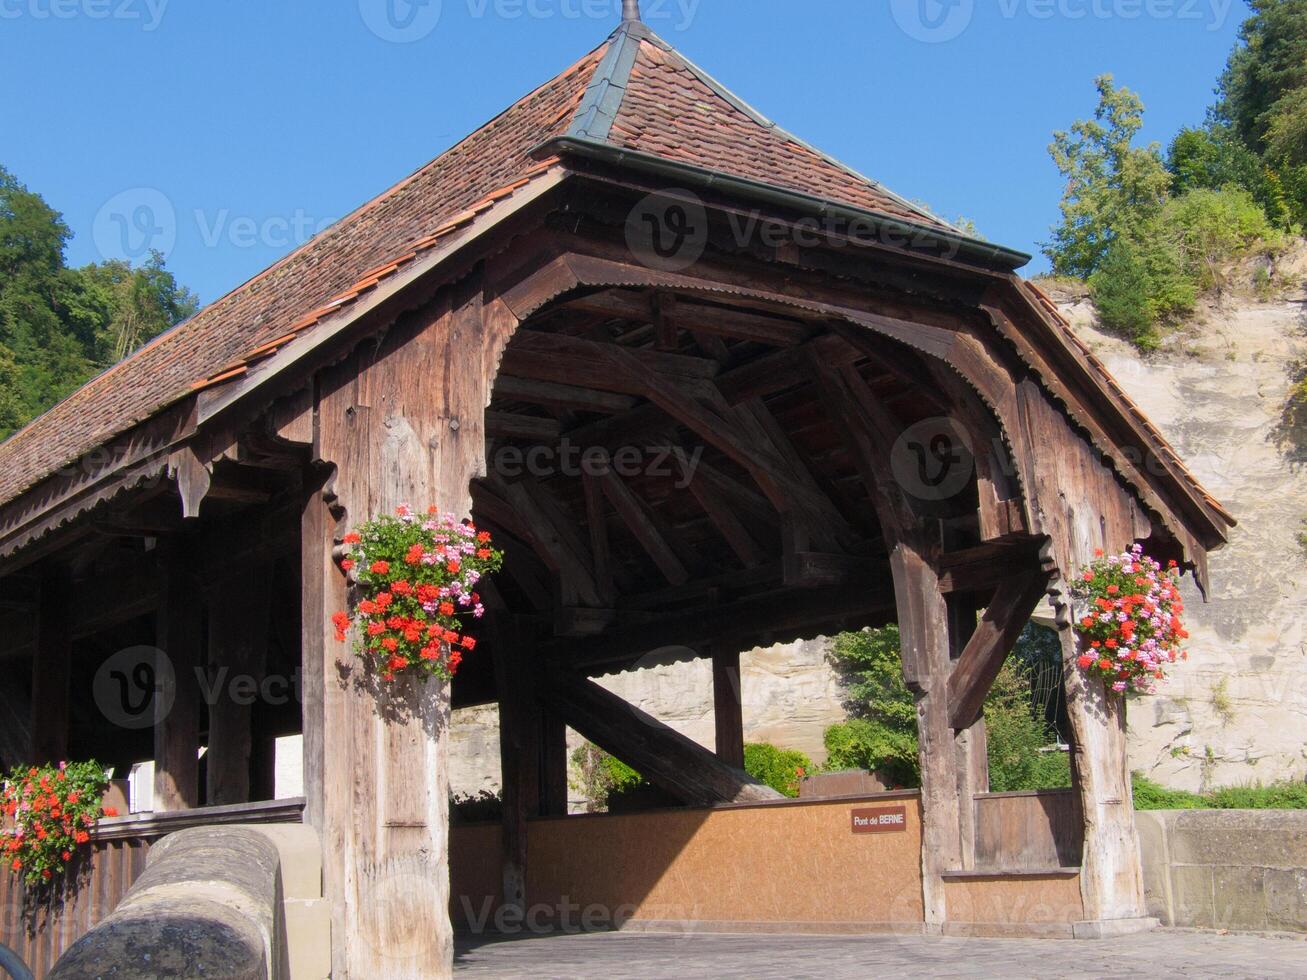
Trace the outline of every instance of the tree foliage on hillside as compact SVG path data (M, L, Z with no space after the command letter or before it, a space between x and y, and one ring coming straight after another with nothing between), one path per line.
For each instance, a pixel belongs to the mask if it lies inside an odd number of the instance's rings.
M193 293L178 284L157 254L138 269L117 260L74 269L66 266L64 252L71 233L60 214L0 166L0 440L136 348L195 313L199 305Z

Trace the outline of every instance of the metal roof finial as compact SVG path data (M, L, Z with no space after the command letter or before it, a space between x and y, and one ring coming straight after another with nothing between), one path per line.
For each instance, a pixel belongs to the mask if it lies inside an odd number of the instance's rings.
M639 0L623 0L623 22L642 22L642 18L640 4Z

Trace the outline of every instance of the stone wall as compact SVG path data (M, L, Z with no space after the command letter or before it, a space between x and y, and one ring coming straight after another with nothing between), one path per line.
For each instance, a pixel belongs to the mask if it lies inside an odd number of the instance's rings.
M1173 337L1162 352L1143 359L1128 345L1094 330L1092 310L1087 301L1062 307L1078 330L1144 411L1156 422L1204 484L1240 521L1227 547L1211 556L1213 592L1206 605L1189 578L1184 587L1191 660L1179 667L1159 695L1137 701L1130 707L1131 765L1167 785L1197 791L1223 786L1303 778L1307 769L1307 554L1299 537L1307 528L1307 444L1298 444L1283 423L1294 375L1307 357L1307 308L1300 297L1263 304L1246 299L1206 314L1206 321Z
M1137 815L1145 874L1147 912L1168 926L1215 929L1307 932L1307 811L1182 810L1142 812Z

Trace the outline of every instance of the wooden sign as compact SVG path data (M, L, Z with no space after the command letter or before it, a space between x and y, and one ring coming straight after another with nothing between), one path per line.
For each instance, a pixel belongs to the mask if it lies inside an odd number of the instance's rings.
M857 834L869 834L903 832L907 829L906 806L865 809L852 809L852 833Z

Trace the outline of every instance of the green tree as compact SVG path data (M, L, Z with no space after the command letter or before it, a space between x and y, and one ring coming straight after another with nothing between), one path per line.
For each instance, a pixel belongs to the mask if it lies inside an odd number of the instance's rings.
M745 770L749 775L787 797L797 797L799 792L799 781L802 777L816 771L811 759L805 754L796 750L785 750L766 743L751 743L745 745Z
M1055 274L1087 278L1098 269L1116 236L1134 233L1159 213L1167 198L1172 178L1165 166L1158 144L1137 148L1133 143L1143 124L1144 105L1138 96L1125 87L1118 88L1110 74L1095 79L1099 100L1093 119L1076 121L1069 131L1056 132L1049 150L1059 171L1067 180L1061 204L1062 219L1045 251L1053 264Z
M1307 225L1307 0L1248 0L1253 14L1241 27L1240 38L1219 84L1219 100L1214 110L1217 118L1228 123L1249 148L1258 154L1283 189L1295 222ZM1276 215L1267 210L1270 217L1278 222Z
M849 693L850 720L826 729L827 770L862 769L878 772L894 786L912 787L920 784L915 700L903 680L898 627L892 626L837 636L831 660L842 673ZM1069 766L1065 753L1040 751L1056 742L1056 735L1048 725L1042 687L1049 687L1045 667L1060 664L1060 645L1052 632L1029 627L1024 631L985 704L992 784L997 792L1069 786Z
M0 166L0 440L136 348L192 314L199 306L195 296L177 283L158 255L137 269L119 261L73 269L66 267L64 253L70 233L60 214Z

